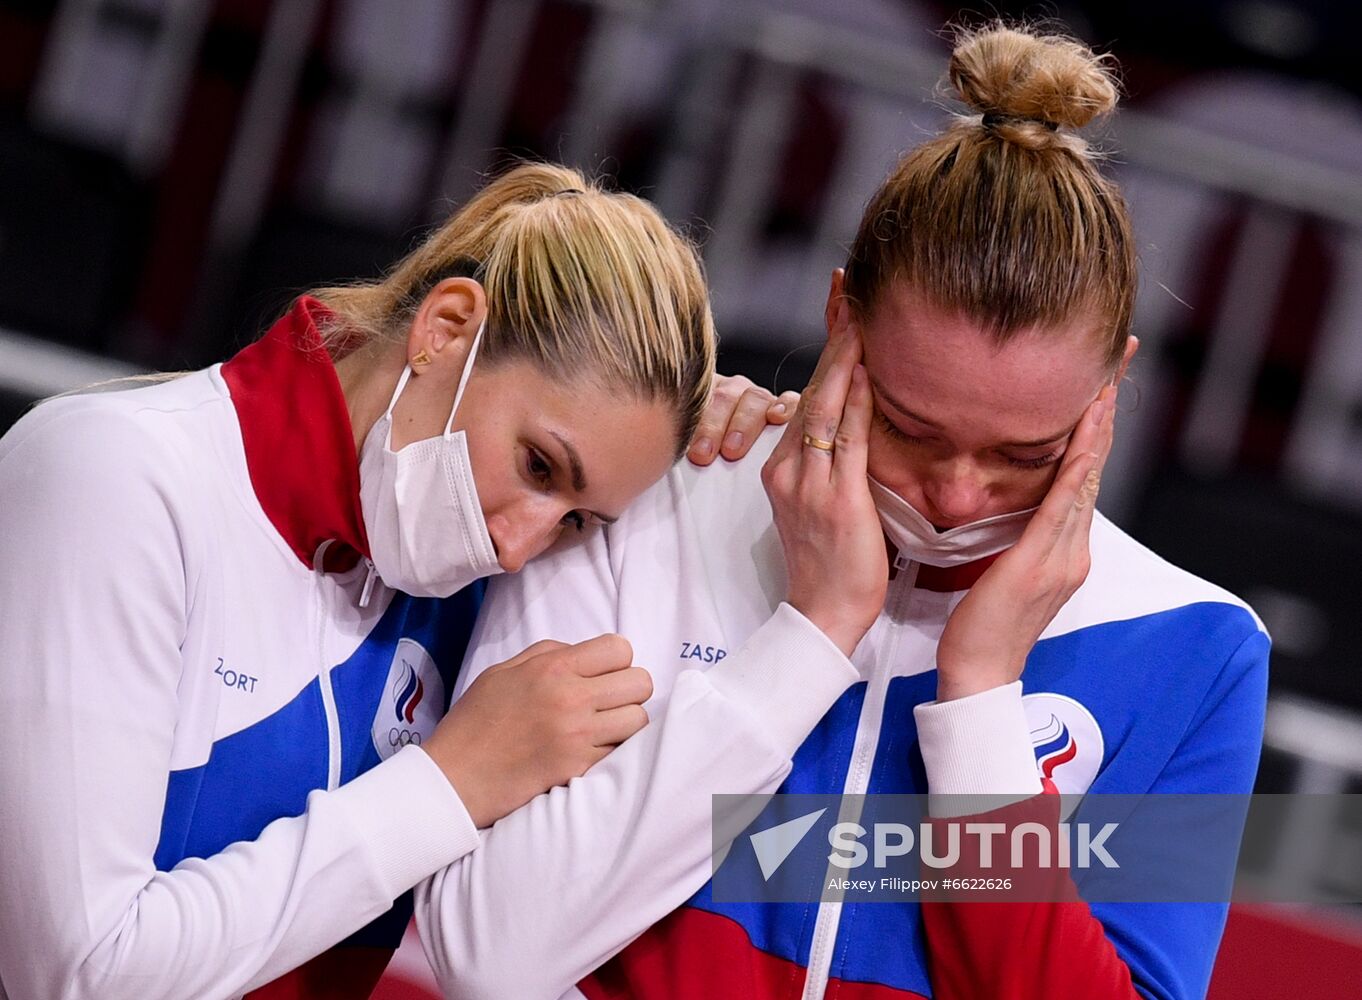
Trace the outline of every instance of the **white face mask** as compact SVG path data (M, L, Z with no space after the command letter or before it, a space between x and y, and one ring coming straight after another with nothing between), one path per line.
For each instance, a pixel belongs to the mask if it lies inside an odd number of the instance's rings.
M998 515L940 532L920 513L906 501L869 476L870 490L885 533L897 548L901 557L936 567L947 567L960 565L1001 552L1017 542L1036 507L1020 511Z
M361 506L374 569L386 585L416 597L448 597L480 578L501 572L476 492L465 431L451 432L454 416L472 370L474 360L486 323L474 337L443 435L409 444L396 453L391 450L392 412L413 371L409 364L403 371L387 409L367 435L360 454Z

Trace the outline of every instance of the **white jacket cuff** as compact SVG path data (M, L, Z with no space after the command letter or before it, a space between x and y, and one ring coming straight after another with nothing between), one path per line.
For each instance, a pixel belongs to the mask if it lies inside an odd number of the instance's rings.
M709 670L705 676L720 694L749 708L775 746L789 758L830 707L860 675L851 662L825 634L789 604L782 602L770 619L749 638L739 651Z
M923 703L913 709L930 792L929 809L933 816L965 815L998 807L1042 792L1023 704L1021 680L958 699ZM958 796L989 796L976 804Z
M459 795L431 758L417 746L409 746L332 793L349 815L354 826L371 849L381 875L394 898L477 847L480 841L476 828Z

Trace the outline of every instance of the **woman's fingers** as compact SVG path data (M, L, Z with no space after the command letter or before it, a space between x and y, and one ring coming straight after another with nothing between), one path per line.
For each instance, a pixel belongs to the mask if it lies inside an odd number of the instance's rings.
M1089 534L1103 466L1112 447L1115 389L1108 386L1093 402L1076 427L1057 476L1019 541L988 569L950 616L937 649L938 699L961 698L1017 679L1035 642L1084 581L1091 565Z
M786 600L849 656L883 605L888 573L885 542L865 475L867 440L872 407L868 379L860 363L860 337L845 324L837 324L819 365L818 379L802 396L799 415L792 421L761 473L785 555L789 579Z
M718 454L728 426L732 417L748 390L756 388L749 378L742 376L727 376L716 374L709 404L701 417L688 452L689 460L698 465L709 465Z
M740 396L724 430L720 452L724 458L733 461L743 458L768 424L768 413L776 402L775 397L763 387L753 385Z
M842 334L829 344L831 356L821 379L816 386L805 393L804 432L820 440L834 441L850 389L853 369L860 363L862 351L861 339L852 333Z
M842 323L830 331L827 343L820 355L814 371L804 391L805 398L813 393L823 382L843 351L849 348L851 340L856 340L859 347L859 338L849 325Z
M831 478L836 444L851 388L853 370L858 366L861 354L860 337L850 335L840 339L834 348L834 355L823 379L816 388L805 393L801 440L802 474L801 481L807 483L827 483Z
M786 426L786 431L772 453L769 464L776 464L798 457L804 448L803 438L808 410L813 404L825 382L829 373L846 351L854 349L859 355L860 345L859 337L850 328L840 327L832 333L820 356L813 375L801 396L795 416Z
M776 400L769 408L767 414L767 423L774 425L784 425L793 417L798 408L801 397L800 392L793 390L787 390L779 395Z
M1085 536L1096 501L1102 471L1111 451L1114 411L1114 388L1106 386L1086 411L1080 426L1081 433L1075 432L1074 441L1082 441L1075 455L1075 461L1086 469L1080 480L1076 491L1069 491L1068 516L1061 527L1067 531L1082 529ZM1073 473L1066 465L1066 484ZM1062 510L1058 502L1054 508L1057 515Z
M1098 455L1091 451L1082 451L1062 469L1027 529L1034 525L1038 527L1037 535L1042 538L1047 550L1052 549L1077 522L1081 503L1086 490L1090 490L1097 467Z
M582 677L595 677L630 668L633 657L632 645L622 635L608 633L574 644L571 649L562 651L561 660L566 669Z
M1074 522L1089 474L1102 460L1103 425L1109 405L1104 389L1085 412L1071 438L1057 475L1036 513L1027 526L1017 546L1026 550L1039 545L1045 550L1049 550Z
M792 419L799 405L801 393L791 390L777 396L743 376L716 375L710 403L702 415L688 451L688 459L696 465L705 466L721 455L727 460L739 460L747 454L768 425L785 425Z
M490 673L507 669L517 666L534 657L544 653L567 648L568 644L556 640L544 639L533 644L514 657L488 668L484 673Z
M867 472L868 441L873 412L873 401L865 366L858 363L853 368L849 391L837 435L833 460L833 483L864 489Z
M1115 387L1107 387L1098 401L1105 399L1106 405L1101 415L1096 444L1096 458L1087 472L1075 503L1075 511L1061 538L1067 538L1070 561L1085 578L1089 563L1089 542L1092 522L1098 497L1103 469L1110 454L1114 437L1115 402L1116 392Z
M653 694L653 682L650 674L645 668L629 667L588 679L591 688L591 703L600 712L631 704L638 705L648 700Z
M646 710L637 704L631 704L596 713L593 725L594 733L594 745L598 748L611 748L623 742L647 725L649 720Z

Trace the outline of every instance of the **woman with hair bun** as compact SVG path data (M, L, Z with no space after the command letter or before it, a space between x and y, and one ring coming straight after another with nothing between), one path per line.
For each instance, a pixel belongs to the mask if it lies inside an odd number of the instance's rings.
M729 684L730 650L780 649L793 671L811 651L791 642L793 613L818 622L853 676L830 706L824 689L769 695L786 713L826 710L788 764L773 772L764 753L716 778L691 765L704 751L678 735L649 762L677 794L613 813L610 786L626 781L622 756L498 824L500 839L449 871L494 886L463 926L451 910L427 910L423 940L450 997L761 999L1203 997L1227 911L1224 902L1084 903L1063 868L1020 870L1032 894L975 902L946 892L888 902L813 897L813 902L727 902L710 882L713 847L734 838L742 824L708 833L712 793L924 793L934 825L990 809L987 822L1054 833L1064 793L1249 793L1256 770L1265 708L1268 635L1243 601L1153 555L1093 509L1114 431L1116 389L1139 345L1130 332L1136 285L1135 246L1123 197L1077 130L1117 104L1110 64L1073 39L999 25L959 34L948 75L969 110L903 158L868 202L844 270L833 274L825 315L829 341L796 420L783 432L769 431L745 460L722 467L674 469L618 522L491 586L471 671L536 638L571 639L618 630L651 665L659 698L688 699L697 671ZM818 579L791 543L821 536L843 549L842 578ZM562 822L575 796L602 804L595 825ZM809 838L822 876L834 806ZM967 840L953 874L977 872L982 853ZM727 856L757 871L753 845L743 835ZM561 843L553 858L528 860L534 842Z
M650 681L620 636L600 634L578 644L527 643L481 677L445 715L488 575L516 571L560 537L613 520L684 453L702 417L721 428L731 414L751 441L770 396L710 403L716 341L698 253L643 200L604 190L569 168L526 163L491 182L381 279L303 294L263 337L224 364L133 389L64 397L40 404L0 440L0 988L0 1000L368 997L412 915L411 887L477 848L491 824L541 792L581 774L646 724ZM677 706L663 715L670 730L737 760L760 730L761 715L716 692L702 715ZM821 543L818 573L838 574L836 551ZM833 673L842 665L830 654L808 667Z

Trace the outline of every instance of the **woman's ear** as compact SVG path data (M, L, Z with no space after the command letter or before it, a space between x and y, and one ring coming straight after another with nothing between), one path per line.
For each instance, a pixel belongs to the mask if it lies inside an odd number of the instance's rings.
M416 312L407 339L407 359L417 374L432 367L452 362L461 366L476 335L487 315L487 298L483 286L473 278L455 277L442 280L431 289Z
M1128 336L1122 360L1112 380L1112 385L1119 385L1124 380L1129 366L1139 347L1139 339L1133 335Z
M825 309L825 323L827 335L831 337L847 322L848 312L843 288L844 280L844 269L838 268L832 271L829 293Z

